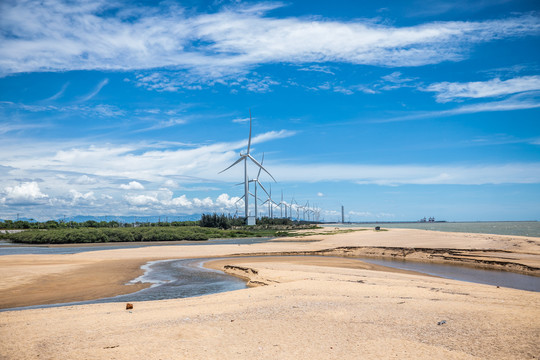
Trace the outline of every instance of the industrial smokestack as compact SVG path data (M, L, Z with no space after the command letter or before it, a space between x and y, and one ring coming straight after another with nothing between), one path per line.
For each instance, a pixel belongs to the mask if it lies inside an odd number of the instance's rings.
M345 223L344 211L344 207L342 204L341 209L342 219L342 223Z

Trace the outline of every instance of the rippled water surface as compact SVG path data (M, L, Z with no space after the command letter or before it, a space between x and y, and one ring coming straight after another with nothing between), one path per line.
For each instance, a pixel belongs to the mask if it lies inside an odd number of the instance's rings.
M399 260L373 259L359 258L359 260L370 263L406 270L414 271L450 279L491 285L518 289L539 292L540 290L540 277L519 274L505 271L491 270L487 270L458 265L436 264Z
M460 222L420 223L361 223L341 224L335 225L339 227L351 227L355 226L370 227L380 226L382 228L399 228L418 229L438 231L449 232L457 232L480 233L506 235L514 235L523 236L540 237L540 222L534 221L529 222Z
M132 283L143 282L152 284L152 286L134 293L96 300L59 304L30 306L22 308L4 309L0 311L56 307L60 306L92 304L114 302L134 302L193 297L235 290L243 289L247 287L245 281L216 270L206 268L202 265L208 259L183 259L179 260L152 261L144 266L145 274L138 278L131 281Z
M5 241L0 241L0 256L5 255L32 254L72 254L91 251L137 248L151 246L189 246L200 245L251 244L262 243L267 242L273 238L262 237L260 238L242 238L220 239L213 239L205 241L185 241L174 243L162 244L150 243L135 243L131 244L121 243L122 244L108 243L106 245L96 244L89 245L69 246L47 245L36 246L16 244Z

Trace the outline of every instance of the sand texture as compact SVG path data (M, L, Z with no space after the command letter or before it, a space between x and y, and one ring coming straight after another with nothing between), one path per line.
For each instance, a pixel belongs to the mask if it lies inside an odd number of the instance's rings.
M134 303L134 310L125 311L125 302L5 312L0 313L0 359L362 359L418 358L477 359L537 359L540 352L540 297L539 293L455 281L403 272L397 272L351 259L321 258L296 258L279 256L268 258L233 258L211 262L207 265L250 280L252 288L194 298ZM457 251L459 256L525 265L535 272L540 264L540 242L534 238L392 229L386 232L362 231L339 234L313 235L298 240L286 239L277 242L251 245L169 246L100 251L69 255L21 255L0 257L0 271L5 274L0 281L0 304L23 305L25 293L35 301L85 300L102 292L119 293L126 289L122 282L140 275L139 266L149 260L194 257L217 257L256 254L277 254L334 252L347 254L349 250L390 248L390 253L401 249L422 248L416 256L424 261L446 261L444 257L430 258L429 249ZM75 287L76 282L87 286Z

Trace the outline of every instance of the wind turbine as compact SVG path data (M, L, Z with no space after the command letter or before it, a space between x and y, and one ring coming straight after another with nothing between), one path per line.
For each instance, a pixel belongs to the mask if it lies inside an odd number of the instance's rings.
M222 173L227 170L244 160L244 192L245 212L246 222L247 224L249 214L248 211L249 187L249 183L247 170L248 164L247 160L250 159L254 163L261 169L265 171L275 182L277 182L271 174L254 158L250 154L251 143L252 125L252 121L251 112L249 109L250 117L250 124L249 137L247 151L244 155L240 151L239 157L234 163L225 169L218 173Z
M283 203L284 205L283 198L283 190L281 190L281 200L279 204L278 205L280 208L280 218L283 218Z
M267 192L268 198L263 204L263 205L267 203L268 203L269 210L268 208L268 214L269 218L273 219L273 206L276 205L278 205L272 200L271 193L272 195L271 185L269 195Z
M292 221L293 217L293 204L295 201L294 196L293 196L289 205L289 215Z
M262 188L265 193L266 193L268 197L269 195L267 191L259 180L260 175L262 170L262 167L261 167L260 167L256 178L254 179L249 180L249 182L253 182L255 188L254 192L255 210L255 218L259 217L258 216L258 210L257 203L258 199L257 194L257 184ZM263 154L262 159L260 164L262 165L264 161L264 152Z

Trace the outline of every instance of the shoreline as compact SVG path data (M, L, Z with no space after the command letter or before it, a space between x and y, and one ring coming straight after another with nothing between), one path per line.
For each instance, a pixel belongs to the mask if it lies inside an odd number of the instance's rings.
M540 277L540 241L533 238L500 236L485 234L432 232L423 230L395 229L383 232L367 231L363 228L351 229L347 232L335 233L335 227L325 227L322 232L312 234L311 230L304 230L305 236L298 238L283 238L265 243L236 245L222 244L211 246L170 246L169 241L156 247L151 243L144 244L149 246L105 250L61 255L0 255L0 270L5 275L0 281L0 308L6 308L85 301L132 293L150 286L146 283L128 284L145 272L141 267L150 261L195 258L224 258L306 256L340 257L343 263L348 258L400 259L424 263L449 264L480 269L501 270ZM87 247L102 246L101 244L81 244ZM466 243L468 247L451 247ZM326 260L335 265L336 261ZM397 272L395 268L389 271Z
M474 269L499 270L540 277L540 271L536 268L530 271L520 271L519 267L514 268L514 263L505 263L496 265L442 258L437 258L441 252L445 254L455 252L466 253L467 251L456 249L429 249L435 251L423 251L426 249L394 248L337 248L325 250L307 252L269 253L256 253L248 255L239 255L231 254L228 258L217 257L208 259L203 266L220 271L244 279L249 287L270 284L258 278L249 270L243 269L240 265L248 263L272 262L294 264L302 264L386 272L432 277L428 274L362 262L362 258L385 259L395 260L399 258L408 261L423 263L450 264L457 266L464 266ZM31 283L11 288L0 295L0 309L31 306L59 304L82 301L88 301L132 293L150 287L151 283L131 282L145 273L144 266L150 262L171 260L169 257L159 259L131 260L111 260L84 265L80 268L65 272L60 276L55 274L42 277ZM435 259L429 258L433 254L437 255Z
M533 319L540 319L540 293L459 281L395 270L387 271L355 259L332 255L350 255L358 251L385 252L390 257L404 256L429 261L430 251L439 259L457 257L522 264L540 268L540 239L533 238L407 230L334 232L329 228L328 233L307 235L301 239L287 238L274 242L236 245L222 244L211 246L155 246L86 252L62 255L0 255L0 300L19 307L22 301L45 299L84 299L103 291L108 293L135 289L125 284L142 273L141 265L158 260L198 258L228 258L224 260L209 260L208 267L220 266L229 273L249 278L251 288L190 298L135 302L132 310L127 311L125 302L55 307L2 312L0 319L0 358L19 359L42 358L80 358L128 360L136 358L251 359L386 358L428 358L475 359L481 358L532 359L537 356L540 327ZM301 254L328 254L321 257L248 257L257 254Z
M132 359L137 358L236 359L328 359L389 358L422 359L444 358L453 359L537 359L540 328L534 320L540 316L540 294L523 291L487 286L431 277L302 263L290 264L277 261L247 262L240 266L256 273L255 281L263 278L269 285L199 297L169 300L136 302L132 310L127 311L123 302L4 312L0 318L0 357L14 359L44 358Z

